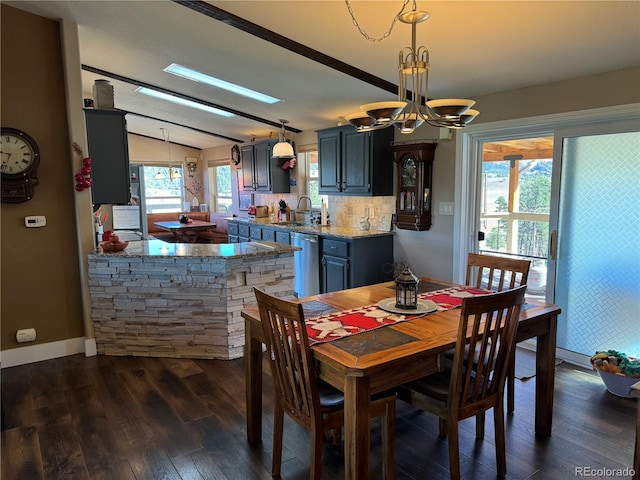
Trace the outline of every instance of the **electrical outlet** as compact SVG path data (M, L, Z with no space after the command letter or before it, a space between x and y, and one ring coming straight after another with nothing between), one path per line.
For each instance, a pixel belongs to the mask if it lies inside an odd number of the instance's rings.
M375 218L375 208L373 207L369 207L369 218L371 219Z
M365 208L364 211L364 215L365 217L369 217L370 219L370 210L369 208Z
M28 329L24 329L18 330L16 334L16 338L17 342L22 343L27 342L31 342L36 340L36 331L33 327Z

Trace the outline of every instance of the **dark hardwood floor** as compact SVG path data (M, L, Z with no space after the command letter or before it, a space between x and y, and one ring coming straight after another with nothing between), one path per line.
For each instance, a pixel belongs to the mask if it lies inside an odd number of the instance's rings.
M1 478L7 480L62 479L123 480L270 479L272 428L273 386L269 376L265 377L265 413L263 423L263 443L254 447L246 442L244 360L213 361L77 355L8 369L1 371L2 402L5 416L1 442ZM516 381L516 412L506 420L508 479L562 480L581 477L576 468L592 468L590 478L631 478L607 472L595 476L593 470L632 468L635 400L618 398L608 393L595 373L563 363L557 366L553 435L546 439L536 439L533 433L534 378L526 382ZM397 479L448 479L447 441L437 437L437 419L398 402L396 433L395 470ZM461 466L464 480L496 478L492 417L488 414L485 440L476 442L473 418L460 423ZM286 417L282 479L308 479L309 434ZM323 479L344 478L343 448L326 442L323 453ZM379 425L372 425L371 479L381 478Z

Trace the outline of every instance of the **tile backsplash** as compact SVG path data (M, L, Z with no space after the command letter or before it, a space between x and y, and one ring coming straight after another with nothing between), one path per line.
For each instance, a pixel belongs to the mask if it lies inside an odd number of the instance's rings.
M359 228L361 219L368 210L369 214L369 220L371 225L371 229L377 229L378 221L383 214L392 215L395 211L395 196L360 197L340 196L328 196L327 211L331 220L331 224L337 226ZM283 199L291 209L295 209L298 204L298 195L294 194L255 194L255 201L256 205L268 205L272 203L277 207L279 200ZM307 203L305 199L300 206L306 209Z

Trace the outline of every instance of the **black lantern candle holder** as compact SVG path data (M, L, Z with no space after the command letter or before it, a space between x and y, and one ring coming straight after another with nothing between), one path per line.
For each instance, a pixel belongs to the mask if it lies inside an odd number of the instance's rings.
M405 266L401 274L395 279L396 289L396 303L395 307L399 309L410 310L415 310L418 308L417 297L419 280L410 270L408 266Z

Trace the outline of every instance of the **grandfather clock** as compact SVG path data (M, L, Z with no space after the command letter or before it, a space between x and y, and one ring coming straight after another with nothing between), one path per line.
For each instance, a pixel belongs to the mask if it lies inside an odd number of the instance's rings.
M392 147L397 170L396 207L396 217L395 222L396 228L414 230L428 230L431 225L431 208L433 165L436 143L420 143L416 144L395 145Z

